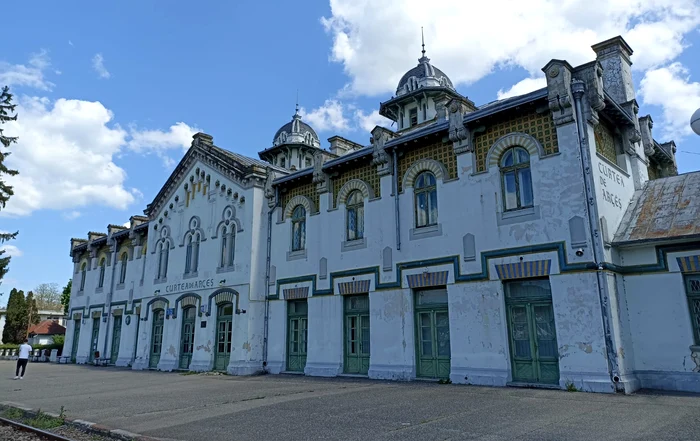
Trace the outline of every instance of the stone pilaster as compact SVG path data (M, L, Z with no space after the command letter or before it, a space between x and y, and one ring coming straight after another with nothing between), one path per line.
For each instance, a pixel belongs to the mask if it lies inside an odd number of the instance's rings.
M568 62L561 60L552 60L546 66L542 68L547 81L548 97L549 107L552 113L555 125L558 127L574 122L573 96L571 92L572 73L573 69Z
M385 143L396 136L395 133L382 127L376 126L372 131L371 142L373 149L373 165L377 166L377 172L380 177L388 175L392 173L392 168L393 164L390 156L384 149Z
M459 155L463 153L472 152L474 150L471 133L464 123L464 116L468 109L466 102L460 99L454 98L448 103L449 117L449 138L453 143L455 154Z

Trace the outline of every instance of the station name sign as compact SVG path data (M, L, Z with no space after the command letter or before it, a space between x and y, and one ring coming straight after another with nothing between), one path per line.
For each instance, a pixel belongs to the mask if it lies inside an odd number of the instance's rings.
M214 287L214 279L204 279L196 280L185 282L170 284L165 287L165 291L167 294L181 292L179 291L196 290L210 288Z

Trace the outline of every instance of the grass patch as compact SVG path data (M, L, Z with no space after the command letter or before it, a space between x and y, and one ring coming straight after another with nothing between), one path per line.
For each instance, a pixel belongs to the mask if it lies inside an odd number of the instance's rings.
M566 390L570 392L577 392L579 391L577 387L571 382L567 382L566 385Z
M184 372L180 373L180 375L187 376L191 375L195 375L199 374L199 372L193 371L186 371L188 372Z
M5 418L13 420L21 420L24 416L24 412L21 410L16 408L8 407L2 414Z
M43 430L47 430L62 426L65 423L64 418L60 417L55 417L48 415L40 410L38 410L36 415L32 418L26 419L24 423L33 427Z
M448 378L446 379L441 379L437 382L440 384L452 384L452 381Z

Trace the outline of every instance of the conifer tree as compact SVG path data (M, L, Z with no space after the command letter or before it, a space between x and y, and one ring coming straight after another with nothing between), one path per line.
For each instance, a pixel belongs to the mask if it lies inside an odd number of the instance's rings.
M61 297L61 303L63 306L64 310L64 314L68 315L70 303L70 298L72 287L72 279L69 279L68 283L67 284L63 289L63 291Z
M26 302L27 315L28 327L35 325L40 323L40 319L36 300L32 291L29 291L27 294L25 304Z
M15 121L17 118L15 111L16 105L12 104L12 95L9 91L9 87L5 86L0 93L0 194L0 210L5 208L7 202L14 193L12 186L8 185L3 178L4 175L11 176L17 175L19 171L10 169L5 164L5 159L11 154L7 150L12 143L16 143L18 137L9 137L4 135L2 125L9 121ZM3 257L5 250L0 250L0 282L8 270L10 260L10 256ZM7 241L15 238L18 233L4 233L0 232L0 244Z
M28 318L27 307L25 299L24 292L13 288L10 293L6 310L6 322L3 331L3 342L17 344L22 343L27 334Z

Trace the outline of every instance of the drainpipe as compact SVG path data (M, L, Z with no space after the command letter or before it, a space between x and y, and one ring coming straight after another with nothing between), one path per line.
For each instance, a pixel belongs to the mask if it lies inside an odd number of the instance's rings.
M394 191L395 201L395 208L396 230L396 246L397 250L401 250L400 223L399 196L398 179L398 166L396 148L393 148L393 161L392 174Z
M110 289L106 300L105 305L107 309L107 317L103 350L102 355L106 356L107 343L109 332L109 326L111 303L114 287L115 270L117 258L117 242L118 241L114 240L114 249L112 259L112 275L110 283Z
M266 265L265 284L264 288L265 296L264 327L263 354L263 372L267 373L268 344L269 328L269 311L270 307L269 300L270 273L271 261L271 246L272 218L274 210L279 206L279 191L277 187L275 187L275 202L273 207L268 211L267 220L267 242ZM273 178L270 174L269 179Z
M604 255L601 242L596 239L600 237L598 225L599 216L593 193L593 179L591 173L590 151L587 146L588 142L584 124L584 119L582 107L582 99L584 92L584 82L579 80L573 80L571 86L574 97L578 136L586 199L588 203L588 215L594 260L597 268L596 272L600 305L604 331L604 336L609 374L615 390L619 390L619 375L617 358L613 344L609 313L607 286L604 279L603 268L603 262Z

